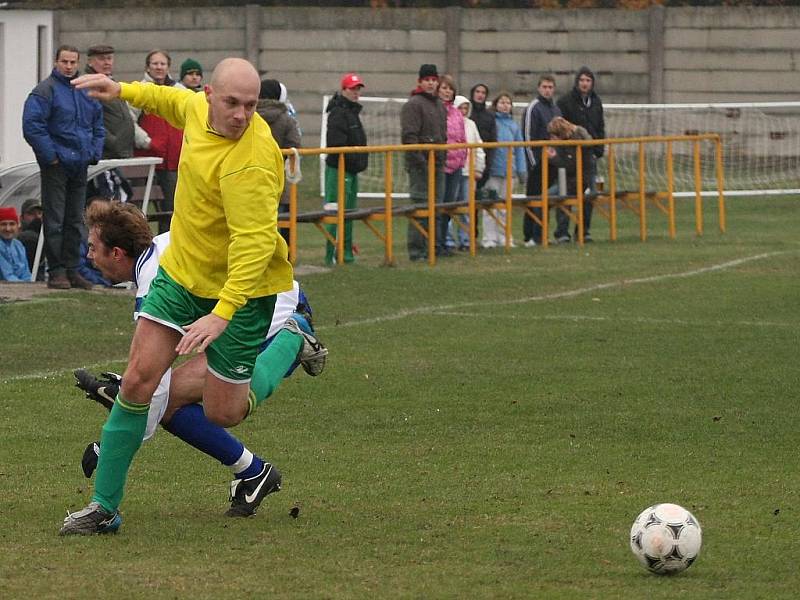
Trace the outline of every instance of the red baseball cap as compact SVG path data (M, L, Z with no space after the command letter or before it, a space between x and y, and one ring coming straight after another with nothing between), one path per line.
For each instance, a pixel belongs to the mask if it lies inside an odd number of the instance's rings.
M365 85L363 79L355 73L348 73L343 76L341 80L341 89L350 89L361 86L364 87Z

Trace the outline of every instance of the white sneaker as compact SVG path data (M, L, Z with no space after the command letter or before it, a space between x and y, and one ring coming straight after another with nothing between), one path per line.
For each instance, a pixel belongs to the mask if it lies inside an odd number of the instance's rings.
M496 248L496 243L491 241L487 241L482 243L482 247L485 249Z
M537 245L535 241L532 238L524 243L524 246L527 248L535 247Z

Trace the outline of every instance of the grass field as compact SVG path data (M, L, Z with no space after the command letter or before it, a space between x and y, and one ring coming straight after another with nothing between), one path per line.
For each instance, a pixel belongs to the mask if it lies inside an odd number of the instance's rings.
M247 520L226 519L228 472L162 431L138 453L129 480L119 535L95 538L58 538L57 531L66 510L84 507L92 493L78 466L84 446L96 437L106 415L72 387L72 368L122 369L131 332L131 297L121 293L69 292L0 306L2 332L0 482L0 597L5 598L578 598L797 598L800 519L797 389L800 286L797 199L730 200L728 233L714 231L713 205L708 207L706 235L694 237L691 206L681 203L678 240L666 240L664 220L654 217L649 242L638 242L633 217L622 217L620 242L610 244L598 218L593 245L491 252L441 261L436 268L406 262L400 250L405 237L398 223L398 267L380 268L381 250L365 229L356 229L363 253L355 265L302 277L316 312L320 336L332 350L327 371L318 379L296 374L248 421L233 431L251 448L277 464L284 474L284 491L266 499L257 517ZM645 573L628 549L629 526L642 508L663 500L685 505L704 526L704 546L696 565L678 577L662 578ZM301 263L322 264L322 239L309 227L302 230Z

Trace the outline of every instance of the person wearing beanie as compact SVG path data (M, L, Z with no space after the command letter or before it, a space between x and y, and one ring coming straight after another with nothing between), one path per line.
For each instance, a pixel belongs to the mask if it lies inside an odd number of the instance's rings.
M280 148L301 148L301 134L295 119L290 116L287 105L280 99L282 95L282 84L274 79L263 79L261 83L256 111L269 125L274 138ZM289 185L285 185L279 203L279 212L284 213L289 211ZM288 244L289 238L289 230L285 228L279 231Z
M203 86L202 82L203 76L203 72L201 64L194 59L188 58L181 64L180 71L180 83L187 89L197 92L203 91Z
M363 107L359 102L361 92L365 86L363 79L355 73L347 73L340 79L340 91L336 93L327 105L326 147L367 146L366 134L360 119L360 113ZM345 154L344 194L345 210L357 209L358 174L367 168L369 155L365 153ZM329 204L338 204L338 174L339 154L331 153L326 156L325 181L325 202ZM353 225L352 220L346 220L344 228L344 263L354 262L352 231ZM331 265L336 262L336 247L329 240L326 244L325 264ZM337 225L329 224L326 228L331 237L335 238L337 233Z
M416 88L412 90L410 99L401 108L401 144L444 144L447 140L447 112L437 93L439 81L438 70L434 64L424 64L420 66ZM409 192L412 203L426 203L428 199L428 152L416 151L404 152L405 164L409 182ZM428 258L427 239L420 232L417 226L410 219L407 234L407 247L410 261L424 260ZM435 152L435 202L442 202L444 195L446 152ZM428 223L417 219L417 225L426 229Z
M16 238L19 227L19 220L16 208L11 206L1 206L0 211L0 280L11 282L31 282L31 275L25 249L22 243Z
M575 79L574 86L571 91L561 97L557 102L563 117L572 123L585 129L593 139L605 139L605 127L602 101L595 91L595 75L588 67L584 66L579 69ZM604 153L604 145L598 145L590 147L583 155L585 160L589 165L589 177L586 183L590 190L590 195L594 195L596 191L597 161ZM584 242L592 242L590 228L593 205L590 197L584 197Z

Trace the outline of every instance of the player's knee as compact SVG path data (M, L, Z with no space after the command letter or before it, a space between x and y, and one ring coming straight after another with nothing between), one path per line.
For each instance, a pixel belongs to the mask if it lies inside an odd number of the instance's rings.
M246 410L242 410L242 407L230 404L220 404L204 403L204 412L209 421L224 428L232 427L239 424L243 420L246 415Z
M160 376L157 377L142 373L136 369L128 367L123 376L120 393L126 400L137 403L149 403L157 387L160 380Z

